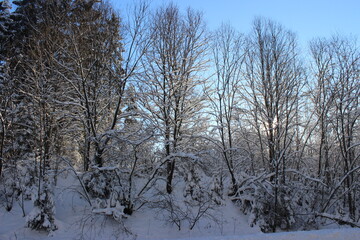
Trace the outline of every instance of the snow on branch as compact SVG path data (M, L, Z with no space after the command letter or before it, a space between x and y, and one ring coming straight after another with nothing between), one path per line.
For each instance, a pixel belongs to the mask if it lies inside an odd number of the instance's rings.
M355 227L360 228L360 224L359 222L355 222L349 219L346 219L339 216L325 213L316 213L316 216L325 218L336 221L337 222L340 224L344 224L348 225L352 227Z

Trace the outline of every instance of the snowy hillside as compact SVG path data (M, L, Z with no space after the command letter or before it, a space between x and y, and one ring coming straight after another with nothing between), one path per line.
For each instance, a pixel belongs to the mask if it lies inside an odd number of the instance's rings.
M264 239L271 240L352 240L357 239L360 235L360 229L338 229L336 230L322 230L302 232L288 232L284 233L262 234L254 234L224 237L225 236L209 237L210 236L199 238L191 238L193 240L252 240L260 240ZM188 238L176 239L179 240L185 240L190 239Z
M55 220L58 230L48 233L31 230L25 226L25 217L22 217L22 212L19 205L14 205L12 212L6 212L3 207L0 210L0 240L15 240L50 239L54 240L67 239L135 239L142 240L179 239L183 240L188 239L201 240L205 239L214 240L249 240L268 239L279 240L283 239L291 240L332 239L353 240L360 235L360 229L353 229L349 228L341 229L331 229L303 232L289 232L270 234L261 233L260 229L256 226L250 228L247 219L231 201L226 200L223 205L214 210L213 215L214 219L208 218L202 218L192 231L186 228L180 230L174 225L170 224L163 219L163 214L156 209L146 208L142 208L131 216L123 220L123 225L116 222L110 217L94 214L86 201L80 197L81 188L77 180L72 174L67 174L65 179L60 178L55 191L55 201L56 211ZM28 214L32 209L31 201L25 201L25 213Z

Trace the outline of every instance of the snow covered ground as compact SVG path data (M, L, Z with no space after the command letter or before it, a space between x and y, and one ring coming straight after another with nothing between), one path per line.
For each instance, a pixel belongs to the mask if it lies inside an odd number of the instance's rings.
M360 229L328 229L326 230L309 231L303 232L305 231L293 232L278 233L266 234L262 233L254 234L250 234L235 236L225 236L211 237L191 238L191 240L265 240L263 239L270 240L355 240L360 238ZM188 238L176 239L179 240L186 240L190 238Z
M25 217L22 217L22 212L20 206L15 203L12 212L6 212L3 207L0 210L0 240L33 240L37 239L44 240L83 239L89 240L94 239L126 239L149 240L172 240L176 239L181 240L189 239L196 240L257 240L263 239L276 240L316 240L320 239L341 240L353 240L360 239L360 229L347 228L337 229L328 229L315 231L299 232L288 232L269 234L261 233L258 227L249 227L246 217L229 201L219 208L216 213L216 221L208 219L201 220L192 231L185 228L180 231L174 226L166 223L154 209L143 208L136 212L130 217L124 220L124 224L122 225L107 217L91 214L91 209L84 199L82 199L78 193L79 187L76 183L76 179L70 176L66 179L60 180L55 192L56 204L56 223L59 229L51 233L33 231L25 227ZM25 204L26 215L32 210L32 203L28 200Z

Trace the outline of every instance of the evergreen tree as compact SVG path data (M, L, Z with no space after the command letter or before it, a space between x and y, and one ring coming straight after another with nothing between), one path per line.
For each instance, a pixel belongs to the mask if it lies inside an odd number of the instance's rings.
M32 114L31 97L25 94L27 92L27 87L30 83L28 81L27 75L29 72L25 65L27 62L31 62L28 52L29 46L27 43L31 35L31 26L34 26L36 16L34 15L35 1L14 1L13 4L17 6L16 10L10 16L12 22L10 29L9 43L7 47L7 58L9 66L9 77L15 80L11 82L14 93L13 102L13 113L11 133L11 142L9 152L10 159L12 159L12 165L14 165L16 160L25 159L32 152L31 147L33 145L33 131L34 133Z
M3 0L5 1L0 1L0 60L2 65L5 58L5 52L8 41L10 34L10 28L11 24L10 11L11 6L8 0Z
M14 104L13 116L11 150L9 156L11 160L11 164L16 172L16 166L22 163L31 161L35 167L36 185L38 192L37 196L33 199L35 208L28 217L28 226L36 229L40 229L54 230L53 210L54 204L51 200L51 189L49 171L51 167L50 162L53 156L52 154L56 143L55 138L57 133L56 128L57 127L54 115L55 110L54 101L54 92L57 84L58 84L51 68L53 54L55 41L59 35L55 34L57 25L54 17L57 13L53 8L57 3L38 0L32 1L14 1L14 4L18 6L12 16L13 19L10 50L12 54L9 58L10 76L13 80L14 94L13 106Z
M10 4L8 0L0 1L0 177L2 174L4 159L5 143L7 135L7 129L8 123L7 115L9 108L9 99L10 95L9 80L8 73L6 65L6 54L5 52L7 47L9 35L9 28L11 23L10 14Z

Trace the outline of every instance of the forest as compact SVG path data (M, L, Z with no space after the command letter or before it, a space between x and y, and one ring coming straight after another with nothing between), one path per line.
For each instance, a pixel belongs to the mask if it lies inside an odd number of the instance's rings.
M117 12L109 2L100 0L17 0L12 2L0 0L0 209L11 212L15 206L20 206L28 228L41 231L56 231L54 189L69 174L79 186L76 193L87 203L90 214L111 218L122 226L137 212L149 208L160 214L163 220L178 229L192 229L205 218L216 222L219 218L213 211L228 200L245 215L250 226L258 226L263 233L290 230L317 229L330 222L353 227L360 227L360 53L356 37L337 35L328 38L314 37L305 50L300 48L296 34L279 23L262 17L254 18L250 33L241 33L229 24L223 24L215 31L208 31L203 13L191 8L183 10L171 2L155 8L145 1L135 2L125 15L125 9Z

